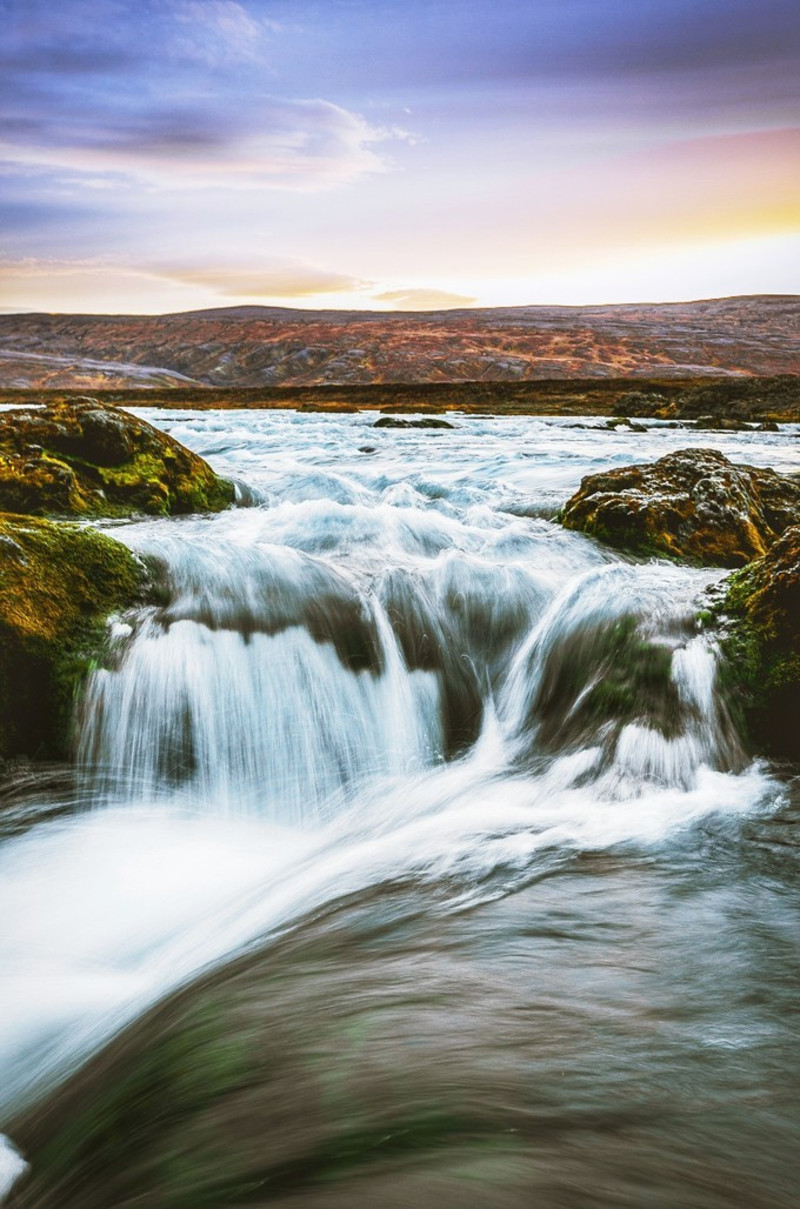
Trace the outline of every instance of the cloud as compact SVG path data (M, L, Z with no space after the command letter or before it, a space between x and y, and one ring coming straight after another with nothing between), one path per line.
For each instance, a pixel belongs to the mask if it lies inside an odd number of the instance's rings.
M153 269L154 274L189 285L206 287L225 297L293 298L298 299L327 294L348 293L369 288L372 283L347 275L326 270L313 266L287 262L258 269L247 269L224 267L208 267L168 269L160 268Z
M6 163L28 172L32 167L63 168L75 173L103 175L118 173L139 179L151 187L267 188L313 190L328 188L387 168L386 159L375 150L376 146L403 137L402 132L372 125L361 116L323 99L290 99L263 96L252 101L242 115L200 102L178 106L174 102L142 107L132 112L93 113L71 121L59 112L28 120L17 133L10 129L0 151Z
M281 28L278 23L263 17L255 17L243 5L232 0L180 0L172 6L177 29L169 44L169 49L172 54L213 66L228 61L238 61L258 58L267 34L278 32Z
M420 310L433 310L469 307L476 303L477 298L431 288L409 288L382 292L372 297L376 301L395 304L395 309Z
M110 257L19 257L15 259L0 257L0 308L13 312L31 309L56 309L74 312L90 310L129 313L215 306L222 300L272 302L278 304L357 293L374 288L374 283L298 260L276 260L256 268L235 265L198 265L141 264Z
M125 174L151 188L205 187L323 189L387 167L377 144L409 140L411 136L397 128L379 126L346 107L290 86L287 95L274 95L270 56L281 27L265 13L262 0L140 0L63 0L57 5L36 0L0 0L0 21L5 17L0 57L0 159L26 173L33 167L70 169L75 175Z

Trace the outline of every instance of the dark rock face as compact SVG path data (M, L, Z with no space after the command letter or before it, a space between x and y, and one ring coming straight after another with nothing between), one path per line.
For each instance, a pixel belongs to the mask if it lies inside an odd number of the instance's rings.
M735 431L759 424L773 425L777 420L794 421L800 413L800 377L794 372L770 377L743 377L687 383L676 392L665 393L665 383L658 390L646 385L641 389L626 392L616 404L620 413L630 416L695 421L698 428L721 428Z
M57 402L40 409L19 409L0 414L0 510L37 515L57 514L122 516L137 512L164 514L222 510L233 502L234 486L217 476L203 460L141 419L92 399L84 398L68 402Z
M631 552L660 554L707 565L737 567L763 555L783 532L800 519L800 483L767 469L736 465L712 449L689 449L670 454L652 464L636 465L586 477L562 511L560 519L567 528L579 530Z
M61 423L53 438L53 447L67 456L73 456L103 467L117 467L134 457L136 444L127 413L121 413L99 404L94 400L88 398L75 400L75 425Z
M725 596L714 611L716 618L721 612L726 620L721 642L726 659L725 680L732 706L741 715L755 745L768 753L800 761L800 525L793 525L779 538L765 556L725 580Z
M56 759L67 754L71 713L76 688L105 640L105 619L111 612L131 606L140 598L146 577L144 569L125 546L92 529L40 519L0 514L0 758L23 755Z

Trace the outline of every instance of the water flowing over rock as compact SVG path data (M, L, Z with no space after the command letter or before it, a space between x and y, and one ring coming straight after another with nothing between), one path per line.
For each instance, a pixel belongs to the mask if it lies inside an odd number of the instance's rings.
M601 456L658 458L684 439L666 427L631 433L570 431L562 421L464 418L440 441L423 432L372 433L372 416L161 411L156 420L247 487L252 506L190 517L141 517L95 532L20 516L0 527L0 563L13 583L32 582L49 534L77 535L63 590L93 609L99 572L77 543L112 536L152 570L158 588L115 621L76 702L77 763L68 780L31 781L11 802L0 784L0 1187L10 1188L6 1209L184 1209L228 1205L335 1209L646 1205L698 1209L795 1209L798 1134L796 1012L800 965L795 936L798 802L792 768L749 757L720 649L736 632L713 629L697 610L726 573L658 558L639 562L552 522L553 513ZM721 590L741 593L742 618L778 635L796 615L796 530ZM789 470L796 456L793 433L709 435L726 452Z
M120 516L138 512L160 514L218 511L233 503L234 486L217 476L202 459L145 421L91 398L51 403L41 408L13 410L0 414L0 510L37 515L55 514Z
M800 482L769 470L734 464L714 449L695 448L674 452L651 464L635 465L588 476L562 510L561 521L567 528L580 530L617 547L639 553L656 553L711 566L737 567L763 555L781 533L800 518Z

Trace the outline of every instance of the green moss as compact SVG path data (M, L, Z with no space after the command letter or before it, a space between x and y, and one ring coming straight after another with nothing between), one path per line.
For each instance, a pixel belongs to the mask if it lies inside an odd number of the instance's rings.
M680 705L671 674L672 651L666 646L649 640L639 632L637 618L631 614L611 622L606 622L571 633L553 647L546 661L531 721L537 726L540 741L546 748L557 749L586 741L587 735L609 724L618 728L637 720L656 727L669 736L677 732L680 716Z
M745 616L736 619L722 640L723 662L720 673L719 682L732 716L740 732L748 738L751 747L766 754L798 759L797 722L800 712L800 654L780 649L780 645L768 640Z
M664 646L647 641L637 631L635 618L625 617L611 627L603 637L598 652L601 663L600 677L587 694L584 709L598 719L613 719L625 724L642 715L652 715L654 705L671 696L671 651ZM669 719L665 716L661 720L665 729Z
M39 411L8 412L0 418L0 510L35 515L126 516L139 512L155 515L223 510L234 501L234 485L216 475L204 460L141 419L90 400L77 400L73 405L58 401Z
M735 465L712 449L689 449L670 454L651 464L642 464L587 476L557 517L566 528L582 531L609 545L643 556L655 555L695 565L739 567L763 555L784 530L793 524L800 510L800 488L793 479L766 469Z
M800 527L789 529L765 557L728 577L722 595L711 609L712 621L722 626L720 641L723 657L720 673L720 683L735 721L754 749L769 754L797 759L800 752L798 728L800 717Z
M141 596L146 571L125 546L94 530L63 523L0 513L0 756L26 755L47 758L63 757L68 749L70 722L76 690L105 641L107 616L129 606Z
M197 1135L197 1152L189 1153L175 1145L174 1136L189 1120L200 1126L205 1111L219 1097L248 1081L249 1055L246 1043L227 1034L212 1011L201 1005L188 1012L180 1027L137 1052L134 1059L118 1066L112 1081L103 1078L103 1059L95 1063L99 1077L91 1096L71 1103L70 1111L61 1115L58 1129L35 1151L34 1176L68 1204L84 1204L82 1182L86 1175L108 1190L120 1176L129 1181L127 1193L135 1192L140 1177L159 1186L159 1204L171 1209L211 1203L203 1195L208 1193L208 1168L225 1171L226 1153L217 1147L211 1127Z

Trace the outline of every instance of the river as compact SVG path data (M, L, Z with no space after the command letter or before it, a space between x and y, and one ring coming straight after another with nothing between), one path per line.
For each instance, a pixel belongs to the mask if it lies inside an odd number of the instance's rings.
M720 572L627 558L553 524L552 515L587 473L696 445L717 448L735 461L797 471L799 432L696 434L659 425L643 433L597 431L572 419L452 417L453 430L373 428L374 416L257 411L145 411L140 412L238 482L240 506L222 514L104 526L159 569L160 603L113 621L108 659L92 674L76 713L77 768L34 771L9 788L0 818L0 1131L0 1194L16 1209L116 1209L289 1204L316 1209L647 1206L656 1209L777 1209L797 1204L800 949L798 919L798 771L750 758L718 690L716 643L693 620Z

